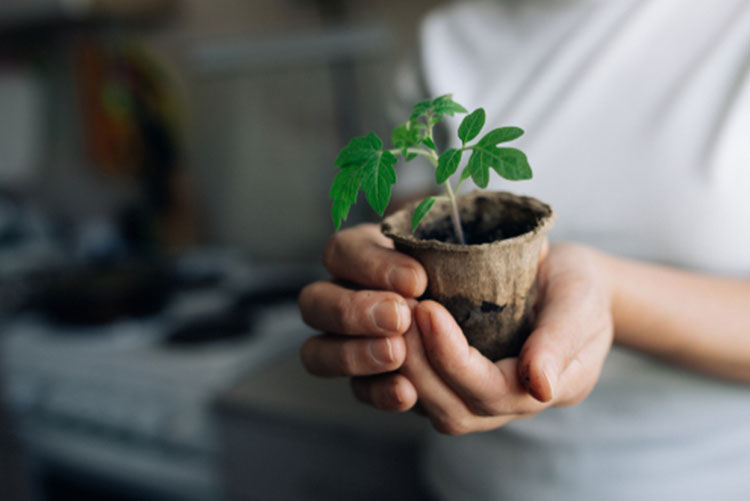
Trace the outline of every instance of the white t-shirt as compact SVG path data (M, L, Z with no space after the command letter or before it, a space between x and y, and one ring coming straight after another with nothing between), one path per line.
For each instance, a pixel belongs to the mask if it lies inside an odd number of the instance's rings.
M495 178L492 187L535 196L553 205L559 219L550 239L581 242L616 254L712 273L750 278L750 0L528 0L508 2L463 3L431 13L422 25L422 71L429 96L450 93L469 109L485 107L490 127L516 124L528 132L515 144L528 153L535 179L516 184ZM597 387L583 403L570 408L551 410L492 432L459 437L436 436L425 453L426 479L439 496L453 500L704 500L750 500L750 388L676 368L616 347L610 354Z

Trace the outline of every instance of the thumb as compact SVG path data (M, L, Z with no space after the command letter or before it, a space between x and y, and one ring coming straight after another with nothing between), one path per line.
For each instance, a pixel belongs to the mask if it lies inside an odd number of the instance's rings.
M537 400L544 403L552 401L556 394L557 384L564 367L567 366L567 356L555 348L557 335L548 331L537 329L528 338L519 357L519 376L527 390Z
M576 308L569 304L568 298L548 297L543 306L536 326L525 343L519 356L519 377L531 395L541 402L550 402L558 395L558 382L562 374L576 357L587 340L581 319L578 317Z

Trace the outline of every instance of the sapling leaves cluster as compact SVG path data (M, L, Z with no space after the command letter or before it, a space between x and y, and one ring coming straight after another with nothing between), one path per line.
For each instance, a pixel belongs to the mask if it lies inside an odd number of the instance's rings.
M447 194L443 197L433 196L425 198L416 208L412 217L412 232L416 229L438 200L447 198L451 203L454 228L458 242L465 243L455 196L464 181L470 178L480 189L488 186L491 169L504 178L510 180L530 179L533 175L526 156L521 150L497 145L519 138L524 131L517 127L504 127L493 129L472 144L485 126L485 109L479 108L470 113L448 94L429 100L421 101L415 105L408 121L396 127L392 132L391 141L393 148L385 149L382 140L374 133L353 139L341 150L334 164L340 169L331 186L330 196L333 200L332 216L337 230L346 218L361 189L371 207L382 217L390 200L392 186L397 180L395 168L399 155L407 162L419 156L426 158L435 170L435 180L438 185L443 185ZM466 115L460 124L457 133L461 148L449 148L440 153L434 141L433 128L446 116L453 116L458 113ZM458 171L461 161L468 156L468 160L463 168L455 188L450 182L451 176Z

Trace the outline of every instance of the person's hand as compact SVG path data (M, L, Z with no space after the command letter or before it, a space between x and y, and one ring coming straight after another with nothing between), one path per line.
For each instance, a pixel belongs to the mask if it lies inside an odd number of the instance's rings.
M414 394L400 394L414 390L405 377L391 372L400 367L406 356L406 345L403 336L412 323L412 306L406 298L418 297L426 289L427 279L425 271L416 260L393 250L393 242L380 233L377 225L362 225L335 233L329 241L324 254L324 264L335 281L314 283L304 288L299 297L299 307L304 321L310 326L325 333L310 338L301 349L302 361L308 372L322 377L345 376L367 376L391 389L388 393L409 402L414 401ZM391 402L383 402L381 406L395 407ZM377 403L377 396L373 395L372 402Z
M452 316L438 303L426 301L414 306L415 321L405 335L406 358L399 372L399 380L392 376L385 378L358 377L353 380L354 393L359 399L381 409L398 411L418 405L438 431L449 434L460 434L497 428L513 420L533 415L551 406L573 405L584 399L594 387L613 339L613 330L610 310L611 296L605 272L595 251L579 246L566 245L554 247L540 264L538 279L539 295L537 324L517 358L507 358L494 363L469 346Z

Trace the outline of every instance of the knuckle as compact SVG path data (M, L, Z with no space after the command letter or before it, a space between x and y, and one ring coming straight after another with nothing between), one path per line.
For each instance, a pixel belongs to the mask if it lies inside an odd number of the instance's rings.
M338 324L343 332L348 332L352 331L354 326L353 316L353 298L356 293L346 293L338 296L333 305L333 313Z
M341 372L345 375L358 375L359 369L359 359L352 343L350 342L345 342L340 345L338 356L338 361Z
M344 301L344 310L341 317L342 323L347 328L352 331L370 326L369 313L369 309L372 305L374 296L374 292L367 290L360 290L349 293Z

